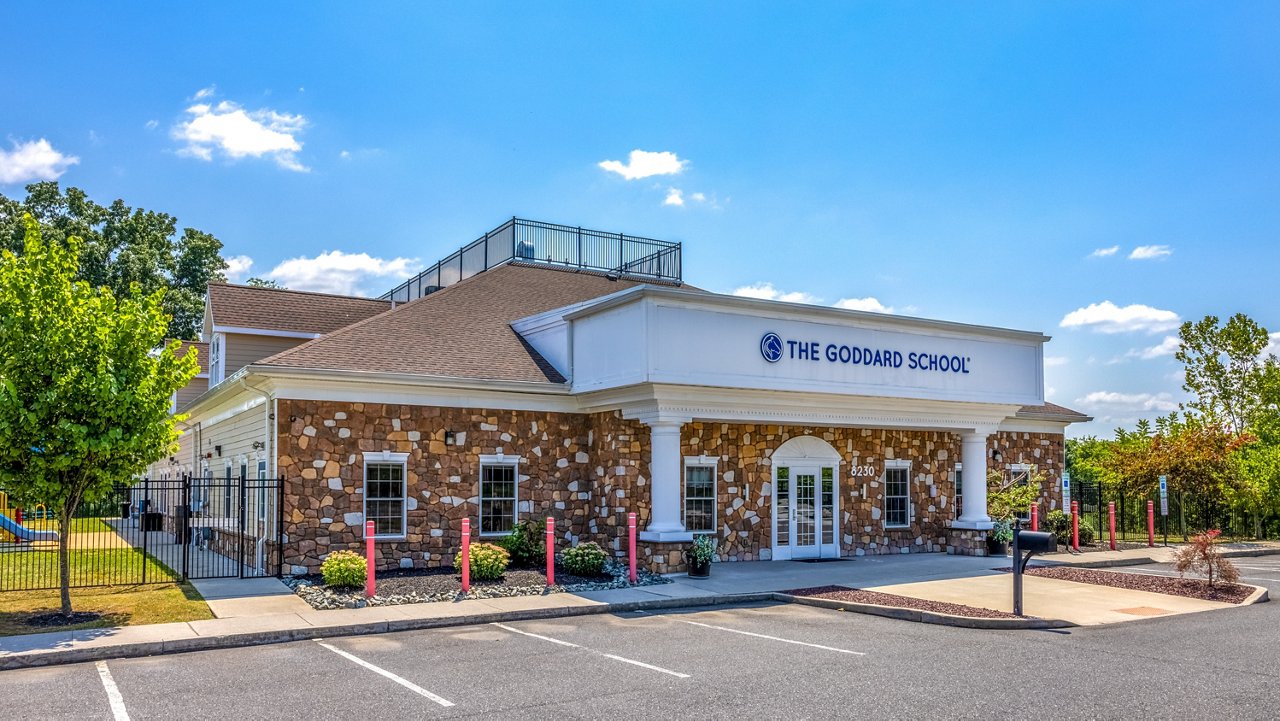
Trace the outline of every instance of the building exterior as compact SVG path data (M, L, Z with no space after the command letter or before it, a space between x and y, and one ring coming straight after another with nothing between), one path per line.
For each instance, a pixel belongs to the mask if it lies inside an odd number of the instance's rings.
M376 522L380 567L447 567L460 544L461 519L472 518L481 537L504 535L518 519L552 517L571 542L590 540L624 554L627 513L639 514L641 558L656 572L680 571L693 534L713 534L721 561L794 559L912 552L985 553L987 469L994 468L1017 480L1042 472L1041 511L1060 508L1065 426L1088 418L1043 400L1043 345L1049 338L1038 333L719 295L682 284L677 244L514 219L376 301L226 285L211 286L204 329L210 348L209 389L180 409L188 414L182 452L169 462L182 471L282 477L283 554L286 571L314 571L329 551L360 546L365 519Z

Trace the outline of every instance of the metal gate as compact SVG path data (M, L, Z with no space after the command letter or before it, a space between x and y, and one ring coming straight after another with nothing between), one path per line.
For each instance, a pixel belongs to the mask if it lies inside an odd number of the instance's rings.
M68 558L71 587L84 587L168 583L198 579L280 576L282 571L282 480L226 475L221 477L209 476L143 479L131 486L119 486L97 502L82 504L68 531ZM0 591L59 588L57 521L40 506L23 510L19 533L0 533Z

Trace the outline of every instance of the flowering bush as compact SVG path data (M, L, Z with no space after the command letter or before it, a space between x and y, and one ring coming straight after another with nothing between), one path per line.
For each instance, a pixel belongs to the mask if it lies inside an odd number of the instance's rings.
M606 552L596 542L585 542L566 550L563 554L563 563L566 570L575 575L582 576L596 576L602 573L607 556Z
M510 560L510 555L507 550L497 545L489 543L475 543L470 546L470 566L472 578L479 580L494 580L500 578L506 570ZM458 552L454 559L454 565L460 572L462 564L462 553Z
M1214 585L1215 579L1227 583L1236 583L1239 579L1239 573L1235 566L1221 554L1214 541L1222 533L1218 530L1211 530L1193 537L1190 544L1179 548L1174 557L1174 567L1181 575L1191 571L1205 576L1210 586Z
M340 550L330 553L322 563L321 568L324 584L331 587L360 587L365 583L367 569L365 557L350 551Z

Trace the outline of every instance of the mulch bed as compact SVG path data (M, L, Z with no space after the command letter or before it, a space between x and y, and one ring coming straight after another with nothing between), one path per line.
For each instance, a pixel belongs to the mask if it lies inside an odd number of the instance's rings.
M49 629L55 629L60 627L79 624L98 620L103 617L101 613L93 612L73 612L69 617L59 612L34 615L24 620L25 624L34 628Z
M790 595L819 598L892 607L906 608L958 616L977 618L1021 618L1011 613L957 604L914 598L835 585L817 587L788 590L782 592Z
M1253 588L1237 584L1216 584L1211 588L1205 580L1175 578L1171 577L1067 567L1029 567L1026 574L1069 581L1159 593L1234 604L1240 604L1254 592ZM1011 572L1011 568L998 569Z
M378 594L384 596L443 593L460 590L462 577L452 566L444 568L395 570L378 572L376 581ZM544 570L521 569L507 569L501 578L494 580L478 580L473 576L471 582L472 589L492 587L525 587L546 585L546 575ZM566 585L606 582L612 577L606 575L587 577L575 576L557 568L555 581L559 585ZM323 577L318 574L297 577L317 585L323 585Z

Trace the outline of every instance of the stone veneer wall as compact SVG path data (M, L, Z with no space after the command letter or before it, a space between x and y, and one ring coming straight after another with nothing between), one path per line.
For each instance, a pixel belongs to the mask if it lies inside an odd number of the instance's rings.
M279 469L285 479L285 569L314 571L328 551L361 546L363 452L407 452L407 537L378 543L379 568L449 566L458 548L462 517L478 518L479 456L498 453L520 458L519 517L555 517L571 541L594 540L620 556L626 555L627 512L636 512L641 531L649 523L649 428L616 412L578 414L283 400L279 401ZM831 443L844 459L839 478L840 510L837 529L843 555L944 551L955 553L981 552L983 533L951 531L949 524L954 517L954 465L959 460L960 437L951 433L694 422L682 431L681 455L718 457L719 560L763 560L771 558L772 452L789 438L810 434ZM883 485L879 478L850 479L849 467L871 464L881 472L887 459L910 460L914 518L909 529L882 528ZM1039 463L1048 475L1043 502L1052 509L1062 458L1062 435L1002 433L991 441L1002 449L1004 463ZM657 573L683 571L685 543L639 543L641 561ZM445 431L457 434L452 445L445 444Z
M1061 509L1062 500L1061 485L1062 471L1065 465L1065 440L1063 434L1054 434L1000 431L989 442L989 450L1000 450L1002 458L999 464L989 461L990 467L999 467L1006 470L1013 464L1033 465L1044 476L1041 485L1041 494L1038 502L1040 518L1044 519L1048 511Z

